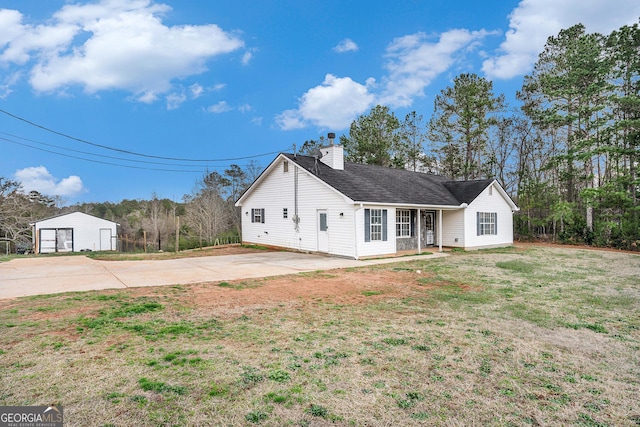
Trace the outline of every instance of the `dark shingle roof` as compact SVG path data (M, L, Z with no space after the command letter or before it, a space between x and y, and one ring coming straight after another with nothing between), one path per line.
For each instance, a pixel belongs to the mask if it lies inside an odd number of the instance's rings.
M493 179L481 179L483 180L459 181L449 181L444 183L444 185L454 196L461 203L470 203L486 188L493 182Z
M420 205L440 205L455 206L473 201L493 180L461 181L452 181L445 177L441 176L371 165L348 162L344 161L344 170L336 170L317 160L317 174L315 158L306 156L289 154L284 154L290 161L294 162L315 175L320 179L354 201L386 203Z

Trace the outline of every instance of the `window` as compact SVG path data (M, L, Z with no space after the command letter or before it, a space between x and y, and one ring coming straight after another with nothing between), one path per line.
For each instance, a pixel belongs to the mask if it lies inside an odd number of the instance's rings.
M409 210L400 209L396 211L396 237L411 237L411 211Z
M288 208L283 208L283 219L287 219L288 217Z
M283 172L286 173L287 173L289 169L289 165L288 161L285 160L283 163Z
M252 209L251 212L252 223L264 223L265 221L265 210L263 209Z
M372 209L370 215L370 222L371 220L370 227L371 233L370 233L372 241L378 241L382 240L382 209Z
M365 209L365 242L376 241L387 241L387 209Z
M327 219L327 213L321 212L323 213L319 213L319 231L323 231L323 232L328 230Z
M477 235L497 235L497 213L493 212L477 212Z

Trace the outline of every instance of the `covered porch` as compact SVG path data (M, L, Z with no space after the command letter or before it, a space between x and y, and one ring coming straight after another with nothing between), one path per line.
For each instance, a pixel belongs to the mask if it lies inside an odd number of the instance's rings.
M443 251L443 211L457 210L463 208L461 206L444 208L440 206L436 207L424 206L426 207L398 207L396 210L396 253L406 255L415 253L419 254L428 249L438 248L439 253Z

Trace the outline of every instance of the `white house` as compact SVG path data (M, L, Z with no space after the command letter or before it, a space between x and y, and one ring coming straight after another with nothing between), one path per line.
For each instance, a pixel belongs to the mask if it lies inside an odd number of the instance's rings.
M79 212L60 215L38 221L31 224L33 228L32 238L35 253L70 252L109 250L117 250L117 223Z
M318 252L358 259L364 257L389 255L410 251L420 252L426 247L437 247L441 251L443 246L471 249L508 246L513 244L513 212L519 209L496 180L453 181L441 176L343 161L343 146L331 145L321 148L314 157L280 153L235 203L241 209L243 242L306 251Z

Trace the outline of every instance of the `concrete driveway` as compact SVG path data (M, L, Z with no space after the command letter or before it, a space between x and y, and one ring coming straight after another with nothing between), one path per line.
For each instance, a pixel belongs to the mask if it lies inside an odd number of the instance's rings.
M266 252L262 253L190 258L167 260L125 261L100 261L81 256L29 258L14 259L8 262L0 263L0 298L6 298L67 292L125 288L131 287L188 284L265 277L313 271L407 261L415 259L426 260L447 256L443 253L436 253L428 255L360 261L319 255L288 252Z

